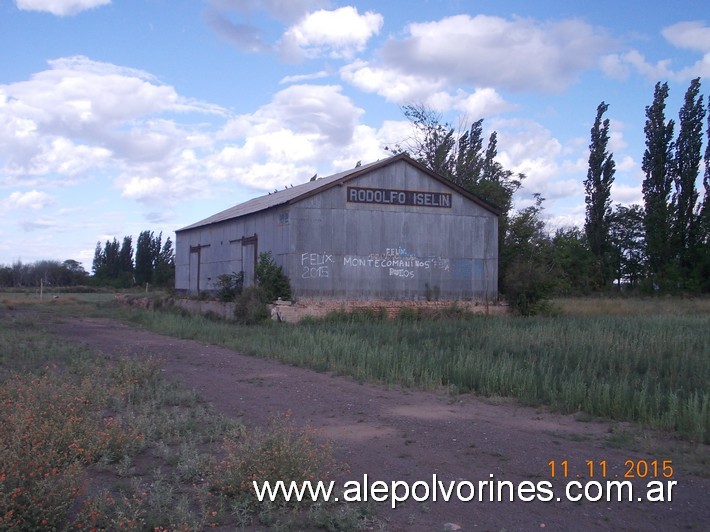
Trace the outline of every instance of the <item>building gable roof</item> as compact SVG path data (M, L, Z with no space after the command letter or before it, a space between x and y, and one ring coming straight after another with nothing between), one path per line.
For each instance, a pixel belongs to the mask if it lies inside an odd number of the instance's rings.
M207 218L177 230L179 232L193 229L226 221L280 206L294 203L361 176L375 170L403 160L487 210L496 215L500 215L500 211L496 207L475 195L440 176L417 162L407 155L402 153L391 157L318 179L252 199L222 211Z

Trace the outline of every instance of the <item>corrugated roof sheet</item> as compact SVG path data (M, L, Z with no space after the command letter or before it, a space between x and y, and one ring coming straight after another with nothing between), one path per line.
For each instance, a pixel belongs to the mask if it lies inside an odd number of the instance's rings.
M401 153L392 157L356 167L352 169L321 178L299 185L274 192L249 200L190 225L177 230L179 232L217 223L254 213L289 203L311 195L366 172L376 167L385 166L399 160L404 159L453 189L494 213L499 214L497 208L458 186L442 178L419 164L404 153Z
M177 230L183 231L228 220L261 211L291 202L293 200L305 195L309 195L321 188L325 188L339 181L383 162L377 161L345 171L288 188L257 197L227 209L200 221ZM389 162L389 158L384 161Z

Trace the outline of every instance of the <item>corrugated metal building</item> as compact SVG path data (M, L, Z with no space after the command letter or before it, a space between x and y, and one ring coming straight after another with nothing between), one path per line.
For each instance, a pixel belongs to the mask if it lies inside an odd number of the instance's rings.
M294 299L386 300L493 300L497 297L498 253L498 211L488 203L437 175L404 154L399 155L247 201L176 232L176 291L185 294L216 291L218 275L244 271L246 285L253 283L255 266L259 253L269 251L290 279Z

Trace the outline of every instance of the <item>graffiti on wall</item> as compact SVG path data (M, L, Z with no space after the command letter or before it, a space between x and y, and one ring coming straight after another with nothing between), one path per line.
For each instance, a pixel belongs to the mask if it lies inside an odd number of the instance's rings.
M389 276L410 279L417 278L417 273L423 270L437 270L450 271L450 259L434 256L421 257L409 251L405 247L397 246L384 249L384 253L372 253L366 256L348 255L343 256L343 266L354 268L368 268L383 271Z
M405 279L416 279L426 272L437 271L450 272L453 278L459 280L483 278L483 259L451 259L438 256L421 256L414 253L402 246L392 246L385 249L381 252L364 255L342 255L342 262L339 256L324 251L320 252L304 252L300 254L301 279L318 279L331 278L333 274L333 267L337 264L344 268L370 270L374 274L383 275Z
M301 253L301 266L302 270L301 275L303 279L320 278L326 278L330 277L330 265L334 263L333 255L324 252L320 253Z

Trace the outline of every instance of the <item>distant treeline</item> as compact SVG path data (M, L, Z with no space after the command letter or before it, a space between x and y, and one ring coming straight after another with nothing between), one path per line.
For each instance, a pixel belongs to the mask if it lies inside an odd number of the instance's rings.
M9 266L0 266L0 287L6 288L19 287L62 286L75 286L88 284L90 278L88 274L80 263L74 260L66 260L62 262L55 260L43 260L25 264L18 260Z
M89 274L79 262L71 259L63 261L53 260L42 260L31 263L23 263L19 260L8 266L0 265L0 287L6 288L33 287L67 287L84 285L129 288L135 285L143 286L147 283L152 286L170 288L174 286L175 267L173 246L170 237L162 243L162 232L156 236L151 230L140 232L134 254L132 236L125 236L120 244L116 238L103 244L98 241L92 265L93 276Z
M158 287L173 287L175 275L174 252L172 242L169 237L162 244L162 232L156 236L153 232L145 230L139 234L134 253L133 240L131 236L124 236L121 244L115 237L111 242L107 240L103 246L101 242L97 242L92 267L94 283L122 288L148 284Z

